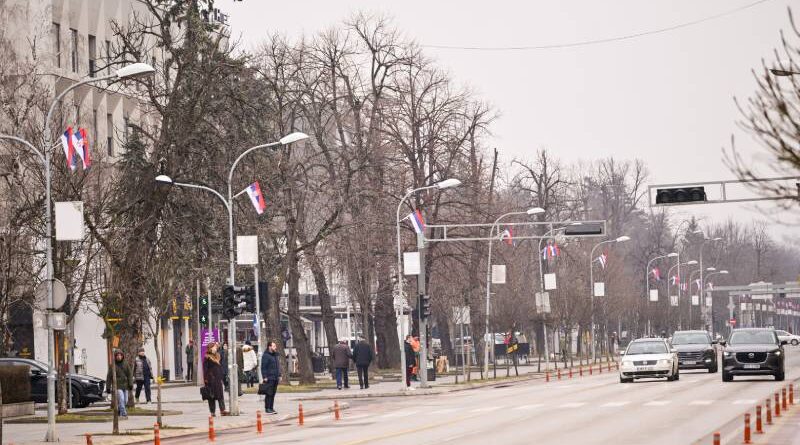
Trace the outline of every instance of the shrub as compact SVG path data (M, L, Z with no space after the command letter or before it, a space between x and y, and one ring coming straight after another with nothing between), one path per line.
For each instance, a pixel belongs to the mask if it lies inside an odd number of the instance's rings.
M2 385L2 402L5 404L31 401L30 374L29 366L0 366L0 385Z

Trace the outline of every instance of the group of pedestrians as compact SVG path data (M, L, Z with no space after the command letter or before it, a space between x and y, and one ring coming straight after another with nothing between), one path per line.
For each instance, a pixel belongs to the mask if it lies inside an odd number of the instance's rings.
M334 347L331 353L337 386L337 389L349 389L349 379L348 372L351 359L355 363L360 387L362 389L369 388L369 384L368 369L374 357L372 348L362 336L351 351L347 345L345 340L340 340L338 344Z
M138 403L143 388L144 390L146 403L151 403L151 381L153 377L152 365L150 361L146 356L144 348L139 348L137 355L134 359L133 368L133 372L125 361L125 354L120 350L114 350L114 366L109 368L106 379L107 385L107 392L115 391L117 402L118 415L123 419L127 419L127 405L129 392L133 390L135 382L136 387L135 392L135 399ZM116 379L116 387L113 386L114 376Z

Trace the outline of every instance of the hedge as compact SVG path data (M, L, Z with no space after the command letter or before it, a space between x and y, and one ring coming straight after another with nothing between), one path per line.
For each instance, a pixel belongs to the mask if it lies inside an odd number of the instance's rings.
M0 385L2 385L2 402L5 404L31 401L30 374L29 366L0 366Z

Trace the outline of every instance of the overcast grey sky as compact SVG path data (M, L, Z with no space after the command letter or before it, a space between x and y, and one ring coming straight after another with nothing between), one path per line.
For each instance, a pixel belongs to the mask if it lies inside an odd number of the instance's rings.
M672 31L616 42L575 48L523 51L471 51L431 48L425 49L460 82L471 87L502 114L493 127L494 141L505 161L527 157L538 148L546 147L566 161L589 160L610 156L643 159L651 170L650 184L734 178L722 162L722 147L729 147L731 134L737 135L737 146L749 157L760 152L754 140L736 127L740 117L732 98L745 98L754 91L755 83L751 71L779 45L779 30L789 28L787 8L791 0L771 0L724 17ZM268 32L281 32L290 37L313 33L338 23L357 10L387 14L405 35L423 45L484 46L546 45L605 38L664 28L718 14L754 2L750 0L571 0L532 0L520 2L386 0L338 1L333 0L280 2L261 0L217 0L217 5L230 14L233 35L250 47L263 40ZM717 220L738 214L744 220L765 218L753 205L709 205L684 207L685 212ZM774 227L780 234L793 234L797 228ZM780 219L792 216L783 212Z

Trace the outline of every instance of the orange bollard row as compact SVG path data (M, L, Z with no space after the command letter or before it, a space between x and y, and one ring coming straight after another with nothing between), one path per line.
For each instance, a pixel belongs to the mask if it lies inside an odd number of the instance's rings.
M298 420L298 424L301 426L305 425L304 424L304 414L303 410L302 403L299 403Z
M721 443L721 436L719 432L715 432L713 436L713 445L720 445Z
M583 365L579 366L579 377L583 377L583 370L582 366Z
M780 401L779 394L777 391L774 395L775 409L775 417L780 417L781 415L781 406Z
M794 404L794 397L793 384L789 384L789 404L792 405Z
M257 410L256 417L256 424L257 434L259 434L259 435L263 433L262 414L260 410Z
M782 408L784 411L788 409L787 405L786 388L781 388L781 398Z
M90 433L86 433L85 436L86 440L86 444L89 445L93 445L92 435Z
M762 419L762 406L757 404L756 409L756 433L759 434L763 434Z
M750 444L751 442L751 434L750 419L750 415L749 413L745 413L744 418L744 431L743 436L744 434L744 444Z
M766 402L766 424L768 425L772 425L772 418L771 399L767 397Z
M214 419L214 417L210 415L209 418L208 439L209 441L214 442L215 440Z
M160 427L157 421L154 425L154 445L159 445L161 444L160 437Z
M568 376L571 380L573 377L573 372L572 368L569 368L568 372Z
M562 375L560 367L557 371L557 379L560 380L562 379Z
M334 418L336 421L340 420L340 410L339 406L338 401L335 401L334 404Z
M549 371L546 371L545 376L546 382L549 382L550 380L550 375Z

